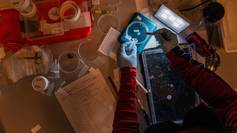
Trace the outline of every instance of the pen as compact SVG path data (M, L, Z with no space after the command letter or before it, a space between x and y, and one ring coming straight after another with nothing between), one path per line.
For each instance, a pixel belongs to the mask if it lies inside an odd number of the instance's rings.
M118 90L116 86L111 77L108 77L108 79L110 82L113 88L117 95L118 95Z
M141 82L136 79L136 82L137 84L144 92L146 95L148 93L147 89L141 84Z
M142 101L138 98L137 97L137 101L141 110L143 114L143 116L145 120L147 125L151 124L150 123L150 119L149 116L146 112L144 107L141 102Z

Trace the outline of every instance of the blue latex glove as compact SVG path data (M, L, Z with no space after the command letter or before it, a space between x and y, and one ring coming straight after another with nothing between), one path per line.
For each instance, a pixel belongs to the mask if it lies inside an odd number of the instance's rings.
M130 41L128 42L124 42L126 43L121 44L120 48L120 52L118 57L118 61L120 68L127 67L132 67L136 68L137 66L137 49L136 42Z
M160 42L161 46L164 48L165 52L169 52L171 50L175 47L177 46L178 42L177 35L173 33L169 30L165 28L161 29L160 29L151 34L151 35L155 35L157 41Z

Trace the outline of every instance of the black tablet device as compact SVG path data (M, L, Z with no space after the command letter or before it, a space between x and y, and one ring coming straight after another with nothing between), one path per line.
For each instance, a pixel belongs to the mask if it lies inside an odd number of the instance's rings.
M192 108L198 103L199 99L197 95L194 91L189 85L185 83L184 79L174 71L171 67L168 59L165 54L161 48L147 50L142 53L142 59L146 86L148 90L148 97L150 112L151 120L151 124L155 124L166 121L182 121L186 112Z

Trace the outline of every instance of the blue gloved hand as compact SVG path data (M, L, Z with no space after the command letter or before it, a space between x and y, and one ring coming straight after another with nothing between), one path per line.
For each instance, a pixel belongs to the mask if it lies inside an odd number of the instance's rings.
M173 48L177 46L178 42L177 35L173 33L169 30L165 28L161 29L160 29L152 33L152 35L155 35L157 41L160 42L161 45L164 49L166 53L173 49Z
M124 42L126 43L121 44L120 48L120 52L118 57L118 61L120 68L127 67L132 67L136 68L137 66L137 49L136 42L130 41L128 42Z

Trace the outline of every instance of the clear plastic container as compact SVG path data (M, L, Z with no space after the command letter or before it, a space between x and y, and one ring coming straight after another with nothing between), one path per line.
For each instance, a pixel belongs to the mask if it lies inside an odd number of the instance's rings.
M78 52L70 51L66 51L61 54L58 59L59 67L61 72L60 74L64 81L69 82L70 82L77 79L87 73L89 67L87 66L77 53Z
M235 0L218 0L218 2L220 2L225 7L226 13L223 19L222 24L222 34L224 46L226 52L229 53L237 52L237 35L236 37L237 30L237 26L236 24L237 20L236 13L237 5L237 1Z
M58 61L59 59L59 62L60 70L65 73L71 73L75 72L78 68L80 64L81 63L77 54L77 53L71 51L67 51L65 52L60 55Z

